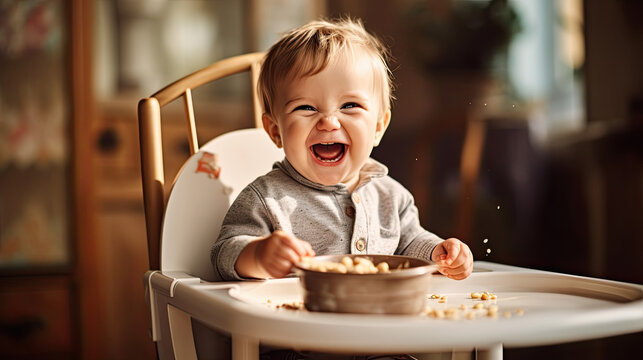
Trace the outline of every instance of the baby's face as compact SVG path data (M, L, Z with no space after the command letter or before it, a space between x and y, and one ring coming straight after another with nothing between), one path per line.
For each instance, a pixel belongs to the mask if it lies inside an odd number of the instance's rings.
M380 100L381 96L381 85L375 83L371 59L365 56L343 57L333 60L323 71L315 75L284 82L281 93L277 97L273 116L264 118L265 128L278 146L282 144L286 157L298 172L310 180L325 185L344 183L353 191L359 180L359 171L369 157L373 148L377 145L387 126L390 118L390 111L384 110Z

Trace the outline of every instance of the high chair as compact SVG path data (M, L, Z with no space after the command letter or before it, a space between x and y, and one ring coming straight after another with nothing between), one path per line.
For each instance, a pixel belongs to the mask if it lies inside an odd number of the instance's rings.
M209 358L258 359L260 344L280 347L337 353L378 353L447 352L460 359L502 359L502 346L532 346L587 339L643 330L643 286L565 275L484 262L475 262L475 272L468 279L456 282L436 275L433 288L457 301L470 305L474 301L465 295L472 291L494 290L511 310L522 305L526 314L513 320L481 318L477 321L442 321L423 316L386 316L319 313L275 309L275 304L297 301L302 297L297 278L236 282L215 282L210 257L210 248L217 237L224 214L240 190L258 176L269 171L273 163L283 158L283 152L275 146L261 128L261 106L255 91L263 53L253 53L222 60L177 81L139 102L140 148L150 270L144 276L145 294L150 311L151 333L159 359L184 359ZM200 146L197 138L191 92L196 88L223 77L245 71L250 71L256 129L245 129L224 134ZM179 97L183 98L191 154L170 186L165 184L161 133L161 108ZM469 175L476 159L473 155L462 159ZM480 139L476 134L470 147L475 150ZM537 310L538 316L530 316L530 306ZM557 294L571 294L562 300Z

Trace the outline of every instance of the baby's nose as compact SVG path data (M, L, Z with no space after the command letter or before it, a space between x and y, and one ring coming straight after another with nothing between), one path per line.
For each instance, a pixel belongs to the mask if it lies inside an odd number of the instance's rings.
M340 129L341 125L336 115L330 114L332 115L325 115L318 121L317 125L317 129L320 130L330 131Z

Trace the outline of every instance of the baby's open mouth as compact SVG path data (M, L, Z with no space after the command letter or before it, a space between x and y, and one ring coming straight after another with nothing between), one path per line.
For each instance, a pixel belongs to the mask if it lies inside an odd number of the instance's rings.
M312 152L317 159L322 162L327 163L334 163L339 161L344 157L346 145L341 143L318 143L311 147Z

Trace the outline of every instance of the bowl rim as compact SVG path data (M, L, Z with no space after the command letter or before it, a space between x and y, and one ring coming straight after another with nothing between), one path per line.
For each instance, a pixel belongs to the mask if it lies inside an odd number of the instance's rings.
M411 277L432 274L438 271L438 265L433 264L427 260L420 258L402 255L368 254L337 254L333 255L322 255L313 257L314 260L325 261L338 261L345 257L355 258L357 257L370 258L371 260L379 258L383 261L387 258L393 258L401 260L410 260L423 262L425 264L404 269L394 269L386 273L360 274L349 273L323 272L306 268L301 262L296 263L293 268L296 275L301 276L312 275L318 277L327 277L329 278L340 277L344 279L348 278L371 279L375 280L381 278L386 279Z

